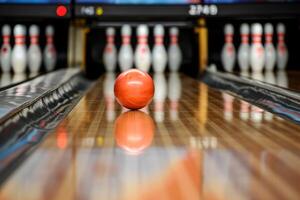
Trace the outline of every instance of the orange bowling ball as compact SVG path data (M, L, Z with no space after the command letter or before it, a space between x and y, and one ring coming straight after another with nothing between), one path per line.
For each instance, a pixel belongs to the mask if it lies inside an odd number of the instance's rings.
M120 74L117 78L115 82L114 88L114 92L117 100L121 105L129 109L139 109L144 107L150 103L154 94L154 84L152 79L150 75L140 70L135 69L131 69L124 72Z
M141 111L129 111L124 113L123 113L117 118L115 122L114 133L116 142L119 147L123 149L128 153L134 155L142 153L145 149L151 145L153 139L155 126L153 121L151 117L145 113Z

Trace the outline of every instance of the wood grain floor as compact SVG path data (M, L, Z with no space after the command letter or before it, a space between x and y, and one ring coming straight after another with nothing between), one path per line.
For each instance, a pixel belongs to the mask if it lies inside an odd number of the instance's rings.
M114 78L113 74L107 74L99 79L56 130L52 133L3 185L0 192L0 199L28 200L53 199L63 200L74 199L99 199L103 200L114 199L126 200L139 199L147 200L160 199L212 199L216 200L227 199L300 199L300 126L284 120L225 93L210 88L203 84L181 74L155 75L156 94L150 106L142 111L133 111L127 112L116 103L112 91Z

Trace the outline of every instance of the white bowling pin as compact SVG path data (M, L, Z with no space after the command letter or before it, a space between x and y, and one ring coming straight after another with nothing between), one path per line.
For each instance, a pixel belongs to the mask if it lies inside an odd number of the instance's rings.
M179 74L176 72L172 72L169 74L168 85L168 98L170 102L170 111L169 109L170 118L173 122L174 121L178 119L178 107L179 101L181 97L182 89L181 80Z
M131 27L128 25L123 25L121 29L122 40L122 44L118 55L118 61L121 71L125 71L133 67L133 50L131 44L130 45L131 39Z
M3 73L8 73L10 71L11 67L11 50L10 41L11 29L9 25L4 25L2 28L3 44L1 48L1 68Z
M147 26L143 24L138 26L137 30L138 44L135 51L135 67L143 71L148 72L150 68L151 62L151 52L149 48L148 41L148 37L149 31Z
M30 41L30 45L27 53L28 65L30 73L37 73L40 69L41 64L42 60L42 56L41 51L39 45L39 30L38 26L34 25L31 25L29 29Z
M277 34L278 38L277 49L277 65L278 69L282 70L285 69L288 61L288 50L285 43L285 28L284 24L280 23L277 26Z
M174 27L172 27L169 32L170 38L170 44L168 50L168 60L169 70L172 72L177 72L179 69L182 62L182 53L180 47L178 43L179 32L178 28Z
M110 27L106 29L106 33L107 43L104 49L103 56L103 60L104 66L107 72L111 72L115 71L117 59L117 52L114 41L115 33L115 29L111 27Z
M266 23L264 28L265 36L265 67L266 71L273 71L275 65L276 59L276 55L275 48L272 42L273 40L273 28L272 24L268 23Z
M165 76L163 73L156 73L155 72L153 80L154 78L155 91L153 99L154 101L154 117L156 122L163 122L164 120L164 105L167 94L167 84Z
M56 48L55 48L53 39L54 35L54 30L53 26L50 26L50 25L46 27L46 33L47 43L45 47L43 55L44 63L47 72L54 70L56 65L57 57Z
M24 73L26 69L27 60L26 49L25 39L26 31L26 27L22 25L19 24L14 27L14 29L15 45L14 45L11 56L11 62L13 70L16 73Z
M252 71L257 74L262 72L265 62L265 57L264 48L262 44L262 31L263 33L262 25L258 23L254 23L251 28L252 38L252 44L250 50L250 63Z
M240 28L241 40L241 45L239 46L238 53L238 63L241 71L243 72L248 71L249 67L249 55L250 51L249 40L249 34L250 30L249 29L249 25L245 23L243 24L242 24Z
M153 69L155 73L165 72L164 71L167 63L167 54L166 50L164 46L164 27L161 25L156 25L154 28L155 45L154 46L152 53L152 57Z
M224 69L228 72L232 72L234 67L236 57L236 53L235 48L233 44L233 40L234 28L232 25L233 24L226 24L224 28L225 39L225 43L222 50L221 55L221 59Z
M103 84L103 89L105 101L106 109L106 118L108 122L112 122L115 118L115 104L114 87L115 75L113 72L109 72L105 74L105 76Z

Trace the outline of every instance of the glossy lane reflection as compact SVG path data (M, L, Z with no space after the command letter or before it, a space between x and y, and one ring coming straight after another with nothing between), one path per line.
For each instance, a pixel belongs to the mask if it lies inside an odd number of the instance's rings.
M129 111L121 114L115 121L114 134L117 145L128 153L131 154L140 154L147 148L151 145L154 135L155 128L154 123L151 117L147 114L141 111Z
M104 82L103 83L103 95L105 99L106 113L106 118L108 122L112 122L115 118L116 113L115 112L115 101L114 88L114 84L116 76L113 72L109 72L105 74Z
M179 73L175 72L173 72L169 74L168 85L168 96L170 103L170 107L169 111L170 119L174 121L178 120L178 117L179 101L181 97L182 90L182 86L181 79Z
M223 91L215 90L202 83L181 74L177 74L175 84L171 84L171 73L165 76L167 81L168 97L164 104L164 113L170 112L172 105L172 95L176 96L177 106L177 119L173 121L173 116L165 113L163 121L159 122L154 121L155 111L155 104L154 100L147 108L148 115L136 110L142 117L131 120L125 115L130 115L131 111L124 110L116 103L114 108L115 113L126 120L118 119L108 122L106 118L107 114L106 100L104 96L106 77L101 77L57 128L26 161L7 181L0 190L0 199L32 200L47 199L62 200L85 199L126 200L160 199L164 200L175 199L219 199L299 199L300 193L300 145L299 126L285 120L279 120L274 114L271 120L265 118L263 110L261 121L253 121L250 114L252 105L242 106L245 102ZM143 134L151 129L151 125L146 125L149 118L153 121L153 135L147 133L145 138L141 137L135 130L141 129ZM138 151L142 148L142 152L134 155L128 153L127 149ZM137 128L132 131L132 122L144 121L137 124ZM117 129L116 124L121 122L127 124ZM230 101L230 106L224 106L226 100ZM139 142L145 146L135 148ZM177 84L181 86L182 90L176 90ZM228 109L230 114L223 113ZM240 113L246 112L247 117Z
M153 77L155 87L154 98L153 96L154 106L154 117L156 122L163 122L165 117L165 115L164 106L167 95L167 83L166 79L165 74L161 73L155 73Z

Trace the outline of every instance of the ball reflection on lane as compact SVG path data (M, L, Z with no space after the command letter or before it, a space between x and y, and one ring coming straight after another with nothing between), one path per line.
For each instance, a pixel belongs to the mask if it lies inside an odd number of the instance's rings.
M114 129L115 139L117 144L120 148L124 149L127 153L136 155L141 153L147 148L151 145L153 139L155 126L153 121L151 117L145 113L141 111L127 111L129 112L122 113L117 119L115 123L115 131Z

